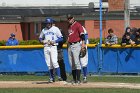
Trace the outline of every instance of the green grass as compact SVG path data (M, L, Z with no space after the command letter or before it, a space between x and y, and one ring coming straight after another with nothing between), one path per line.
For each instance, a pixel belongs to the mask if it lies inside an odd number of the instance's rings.
M48 80L48 76L42 76L28 75L0 75L0 81L44 81Z
M140 77L139 76L135 77L125 76L92 76L94 77L89 77L88 80L92 82L115 82L122 83L120 82L125 83L140 83Z
M18 88L10 89L12 88L6 89L2 88L4 89L0 89L0 93L140 93L140 90L134 89L109 89L99 88L95 89L91 88L79 88L81 89L77 88Z
M130 83L140 83L140 77L138 77L140 76L134 77L127 76L129 77L123 76L88 76L88 81L93 82L115 82ZM42 76L28 75L0 75L0 81L47 81L49 77L47 76ZM72 76L68 76L68 80L72 80Z

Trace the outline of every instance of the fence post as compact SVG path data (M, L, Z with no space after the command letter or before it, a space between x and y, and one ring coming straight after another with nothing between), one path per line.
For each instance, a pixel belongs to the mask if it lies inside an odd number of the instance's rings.
M102 55L102 0L100 0L99 4L100 2L99 7L100 5L100 37L99 48L98 46L99 50L99 56L98 54L99 58L99 76L101 74L102 70L102 64L103 60Z

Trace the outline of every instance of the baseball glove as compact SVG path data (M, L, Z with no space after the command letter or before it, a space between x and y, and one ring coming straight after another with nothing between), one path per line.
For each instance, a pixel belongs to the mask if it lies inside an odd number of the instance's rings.
M86 55L87 49L86 51L86 47L82 48L81 48L79 57L82 58Z

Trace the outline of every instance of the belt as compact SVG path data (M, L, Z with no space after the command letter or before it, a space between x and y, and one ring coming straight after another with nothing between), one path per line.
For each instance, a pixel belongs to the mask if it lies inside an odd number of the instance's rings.
M71 42L73 43L69 42L70 46L71 45L78 43L80 43L80 41L76 42Z

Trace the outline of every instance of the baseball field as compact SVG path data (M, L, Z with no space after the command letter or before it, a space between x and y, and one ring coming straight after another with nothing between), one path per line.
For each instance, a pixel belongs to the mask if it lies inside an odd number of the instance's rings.
M70 82L71 78L71 76L68 77L68 81L69 83L66 83L62 81L57 81L57 79L55 83L47 83L48 77L49 76L45 76L27 75L0 75L0 93L139 93L140 91L140 78L139 76L117 75L110 76L105 75L101 76L88 76L88 83L82 83L79 85L72 85Z

